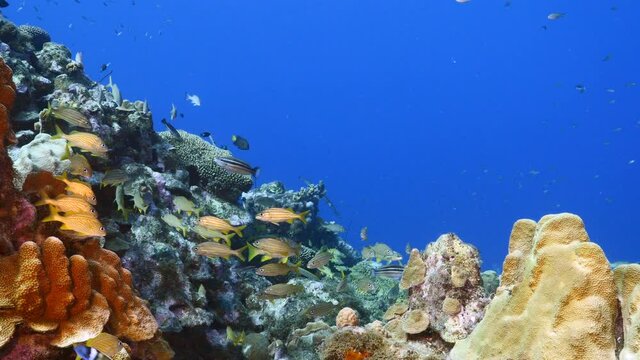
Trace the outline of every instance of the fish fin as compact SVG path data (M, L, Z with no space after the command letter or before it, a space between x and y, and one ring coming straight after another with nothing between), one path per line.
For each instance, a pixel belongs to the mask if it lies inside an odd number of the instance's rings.
M277 226L281 225L280 224L276 222L270 222L273 224Z
M379 262L377 263L381 262L381 258L378 256L376 256L376 262Z
M49 198L47 194L44 190L40 190L39 192L40 196L40 200L39 200L32 205L37 206L47 205L51 203L51 199Z
M183 236L184 237L186 238L187 234L187 228L183 226L184 227L179 228L182 230Z
M56 133L50 138L55 139L63 138L61 137L66 134L64 134L64 133L58 125L56 123L55 128Z
M307 223L306 216L309 214L310 210L308 210L301 212L299 215L299 219L305 224Z
M254 246L247 242L248 256L248 260L250 261L260 254L258 249Z
M52 206L49 206L50 214L46 217L41 220L41 222L46 222L59 221L60 217L58 213L56 208Z
M259 175L261 170L260 167L256 167L254 168L253 169L254 173L254 177L256 177L256 179Z
M233 232L235 233L241 238L243 237L242 230L248 225L244 225L234 228Z
M288 222L286 223L293 224L294 220L295 219L290 219L286 221Z
M267 255L263 255L261 259L262 262L264 262L272 259L272 257Z
M246 245L240 248L235 250L236 251L235 255L243 262L247 261L242 253L246 249L248 248L248 245Z
M286 264L288 263L288 257L285 257L281 259L281 263Z

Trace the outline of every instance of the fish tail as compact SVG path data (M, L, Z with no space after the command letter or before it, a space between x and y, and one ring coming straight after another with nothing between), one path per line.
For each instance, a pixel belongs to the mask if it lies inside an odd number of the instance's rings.
M61 160L65 160L70 158L71 155L70 152L71 149L67 142L67 146L65 146L65 152L61 158Z
M39 192L40 196L40 200L34 203L34 206L40 206L47 205L52 203L52 201L44 190L40 190Z
M259 175L261 170L260 167L256 167L254 168L253 169L254 173L254 177L256 177L256 179Z
M267 261L272 259L272 257L268 255L263 255L263 256L261 260L263 262Z
M49 206L50 214L46 217L41 220L41 222L51 222L55 221L62 222L61 219L61 218L56 208L52 206Z
M56 133L52 136L52 140L53 139L63 138L65 134L57 124L55 126Z
M249 245L248 244L238 249L236 249L234 255L238 257L242 262L245 262L246 260L243 254L244 250L248 248Z
M186 238L187 234L187 228L184 226L180 227L180 230L182 230L183 236L184 237Z
M299 215L299 219L305 224L307 223L306 216L309 214L310 210L308 210L301 212Z
M254 246L247 242L247 244L246 246L248 250L248 256L249 262L257 256L260 255L260 251Z
M288 259L290 258L286 257L283 257L285 258L282 258L280 262L284 264L287 264L288 263Z
M235 227L233 231L234 232L238 235L238 236L242 238L243 237L242 230L248 225L241 225L243 226Z

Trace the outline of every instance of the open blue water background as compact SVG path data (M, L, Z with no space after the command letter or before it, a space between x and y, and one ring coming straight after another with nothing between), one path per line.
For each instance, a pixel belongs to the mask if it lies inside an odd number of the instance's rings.
M369 226L369 242L387 242L403 253L406 242L420 248L443 232L455 232L479 248L486 268L499 268L506 252L511 225L517 218L538 218L547 213L570 211L582 216L592 239L604 248L610 260L640 261L640 87L628 83L640 81L640 3L631 0L567 1L498 1L474 0L463 5L451 0L364 1L250 0L201 1L89 0L13 1L2 12L18 24L28 23L46 28L55 40L83 53L87 73L95 79L101 78L100 64L111 63L113 78L127 99L149 99L158 130L174 102L183 115L174 125L192 132L211 131L218 143L229 144L232 133L249 138L252 150L234 154L262 168L259 183L280 180L294 190L305 184L301 179L324 180L341 217L323 207L322 216L348 226L347 240L360 248L359 228ZM194 108L185 99L185 92L199 94L203 106ZM565 12L566 16L554 22L546 19L550 12ZM584 84L586 93L577 92L576 84Z

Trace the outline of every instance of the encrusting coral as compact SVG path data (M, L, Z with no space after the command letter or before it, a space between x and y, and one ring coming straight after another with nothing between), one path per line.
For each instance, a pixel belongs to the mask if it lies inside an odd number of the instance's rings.
M614 334L615 322L618 311L614 279L607 260L599 246L590 242L582 220L575 214L546 215L537 223L531 220L519 220L514 224L509 244L509 253L504 263L502 281L482 320L468 337L457 342L449 355L451 360L502 359L506 358L523 359L604 359L615 359L616 343Z

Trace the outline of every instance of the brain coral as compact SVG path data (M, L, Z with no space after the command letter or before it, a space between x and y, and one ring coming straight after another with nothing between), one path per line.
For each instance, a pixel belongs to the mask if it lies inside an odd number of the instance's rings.
M495 296L487 307L485 316L468 337L457 342L449 355L451 360L500 359L573 359L615 359L615 320L618 312L614 278L608 262L599 246L590 242L582 220L576 215L564 213L545 216L537 223L531 220L520 220L515 223L511 235L508 254L503 266L503 277Z
M65 244L54 236L43 240L40 246L30 241L23 244L16 254L0 258L0 308L7 310L0 319L0 348L9 341L19 323L23 323L36 332L55 332L50 345L64 347L90 339L100 333L106 325L114 335L135 341L146 340L153 337L157 329L156 321L141 300L132 293L130 274L120 266L119 258L113 252L100 248L97 241L90 241L83 249L84 256L76 254L67 259Z
M220 198L231 201L236 201L242 192L248 191L251 187L253 182L250 176L246 175L241 175L229 172L214 163L215 157L222 157L231 156L231 152L219 148L203 140L199 136L178 130L183 139L179 139L167 132L163 132L159 135L171 144L175 148L174 152L178 162L189 170L192 178L196 178L203 187Z
M356 310L349 307L343 307L339 312L336 317L336 327L340 328L348 326L357 326L359 323L359 316Z

